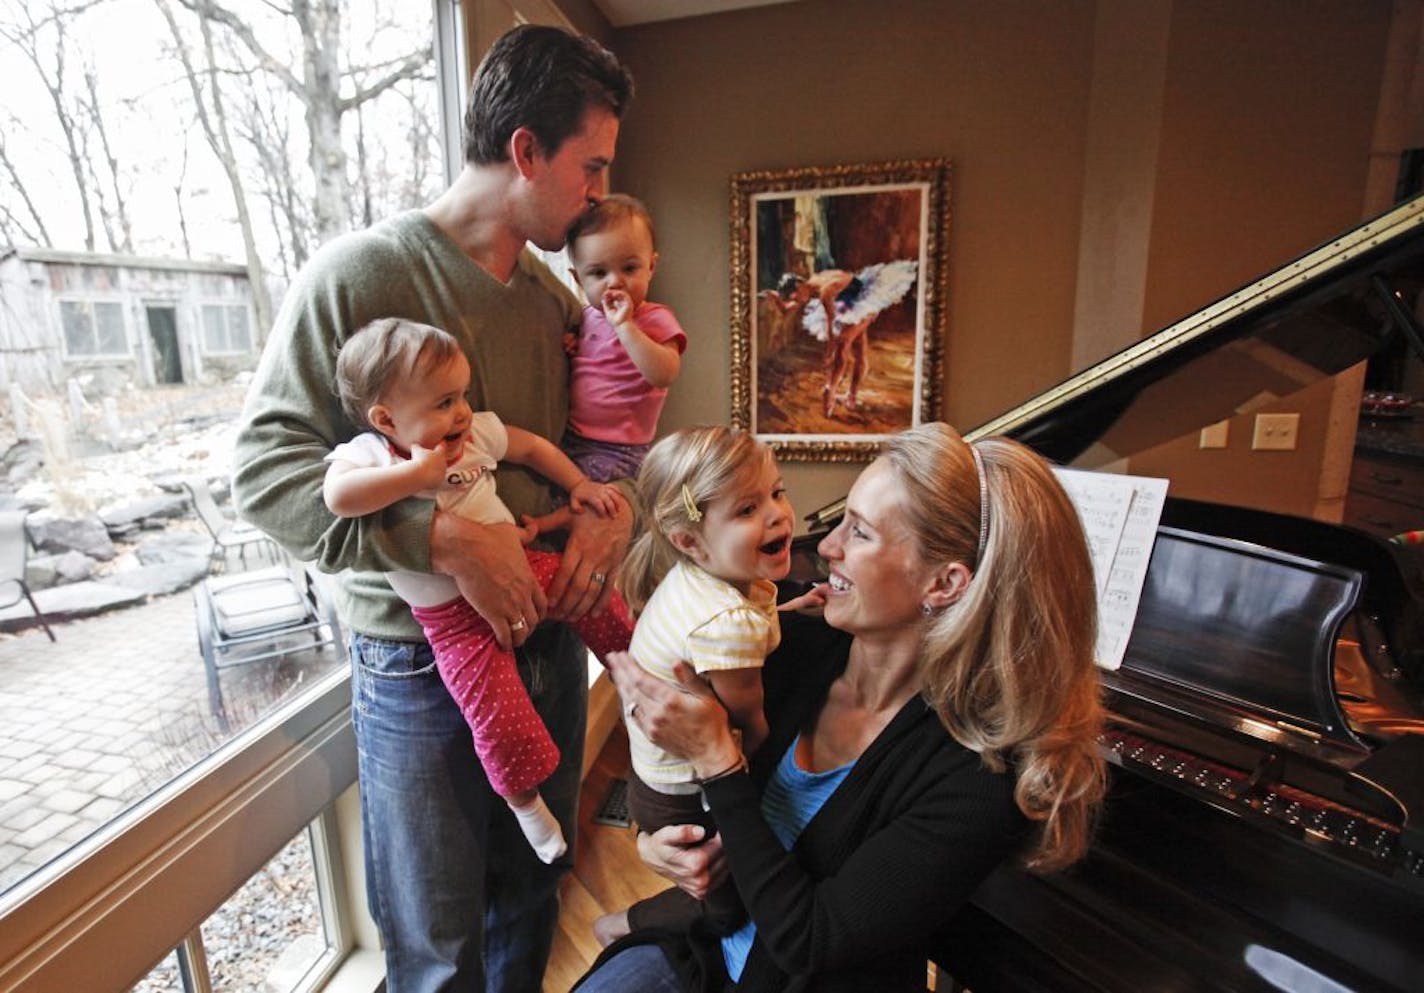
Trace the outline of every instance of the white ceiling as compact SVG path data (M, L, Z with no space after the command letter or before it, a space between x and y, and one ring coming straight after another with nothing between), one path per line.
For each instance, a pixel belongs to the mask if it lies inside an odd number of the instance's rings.
M619 28L643 23L691 17L745 8L796 1L792 0L594 0L595 4L612 25Z

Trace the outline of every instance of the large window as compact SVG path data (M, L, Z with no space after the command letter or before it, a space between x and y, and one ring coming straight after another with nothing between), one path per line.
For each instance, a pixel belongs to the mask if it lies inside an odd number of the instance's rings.
M446 182L447 135L458 129L459 99L441 100L442 77L459 80L458 1L320 0L294 7L257 0L117 0L78 4L0 0L0 246L91 253L105 265L144 260L144 299L177 299L172 344L177 354L255 357L270 327L282 287L329 238L433 199ZM245 933L211 912L248 879L245 900L270 897L274 857L355 780L346 674L328 650L268 659L222 672L220 712L206 681L189 588L137 596L184 546L207 561L198 519L180 516L108 533L116 547L90 570L123 605L58 623L52 645L37 627L0 640L0 988L124 990L151 977L160 989L251 989L246 980L224 979L226 963L254 954L226 942ZM37 518L57 517L104 529L115 508L169 499L163 484L189 474L222 484L245 383L243 360L211 364L202 384L146 388L137 363L86 362L79 386L91 406L66 404L65 360L135 356L152 345L140 318L130 338L124 302L98 298L98 287L48 285L35 275L0 288L0 308L27 321L23 354L0 362L46 416L31 416L36 447L68 435L67 458L46 458L22 486ZM263 974L311 976L306 951L321 968L347 941L328 917L339 905L323 898L321 927L267 963ZM193 262L235 263L246 298L205 290L193 304ZM121 433L138 447L106 452L93 442L93 409L112 398ZM313 842L309 869L325 894L333 874ZM14 443L15 418L0 416L0 451ZM158 965L182 945L171 974Z
M123 357L129 354L125 335L122 304L113 301L61 300L59 306L65 354L70 357Z
M252 342L249 326L249 313L247 305L217 304L206 304L201 307L204 352L211 355L224 354L241 354L251 350Z

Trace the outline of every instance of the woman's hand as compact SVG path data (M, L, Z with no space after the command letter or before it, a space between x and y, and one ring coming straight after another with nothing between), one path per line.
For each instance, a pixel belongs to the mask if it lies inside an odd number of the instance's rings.
M741 751L731 732L727 712L706 683L685 663L678 663L673 672L679 685L670 685L642 669L630 654L614 652L605 659L611 678L622 700L624 711L655 744L691 762L699 779L727 770L740 760Z
M726 879L728 871L720 834L704 841L704 829L698 825L669 825L651 834L640 832L637 837L637 846L641 858L653 871L674 883L694 899L702 900Z

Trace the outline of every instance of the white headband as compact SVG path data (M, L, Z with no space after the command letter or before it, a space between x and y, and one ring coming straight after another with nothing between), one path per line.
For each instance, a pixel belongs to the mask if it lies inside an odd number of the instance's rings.
M976 569L982 560L986 544L989 522L987 477L981 455L974 443L968 443L975 464L980 498L980 526L975 561Z

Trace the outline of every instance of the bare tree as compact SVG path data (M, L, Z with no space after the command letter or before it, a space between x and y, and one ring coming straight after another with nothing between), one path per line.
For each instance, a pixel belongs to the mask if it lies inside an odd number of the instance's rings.
M199 18L206 68L201 74L195 66L180 26L166 0L154 0L168 25L192 95L198 119L209 145L227 176L243 241L246 266L260 333L264 335L272 322L272 305L247 203L246 194L232 147L214 51L211 24L206 18Z
M342 21L340 0L293 0L283 12L293 20L302 40L300 73L268 51L247 22L215 0L177 0L206 21L221 24L257 59L263 69L277 77L303 106L309 135L309 162L315 181L313 208L315 235L320 242L349 228L347 160L340 132L343 115L382 94L400 81L425 73L434 55L429 42L399 58L377 66L351 66L344 74L339 63ZM349 95L342 95L343 78L354 81Z
M184 258L192 258L192 247L188 229L186 210L186 194L185 187L189 156L189 149L186 130L181 145L182 156L179 169L173 188Z
M9 206L0 204L6 223L7 241L14 245L14 239L8 232L15 229L26 240L34 244L49 247L53 243L42 214L36 206L29 192L27 185L9 156L5 142L5 135L16 133L17 123L12 120L5 130L0 130L0 166L14 191L21 200L27 217L17 217Z
M439 161L438 138L432 118L420 104L413 93L403 86L399 91L409 109L407 136L409 147L411 166L407 173L406 188L402 191L401 198L406 203L419 203L426 199L426 185L433 179L430 165Z
M247 85L241 89L245 97L234 116L234 129L251 150L260 167L256 177L256 192L267 201L270 222L275 233L283 275L289 275L304 264L310 252L311 220L293 165L296 159L291 150L293 144L287 117L281 104L286 91L281 87L276 94L264 83L271 78L265 74L252 74Z
M0 37L9 42L35 70L51 101L66 149L83 219L86 250L95 250L95 233L91 192L84 163L81 123L72 106L66 72L66 59L70 46L67 36L67 25L84 12L97 5L102 0L92 0L61 6L50 0L42 9L38 3L7 3L7 18L0 25ZM52 45L45 45L46 33L52 34Z
M99 140L107 173L107 178L114 203L114 217L120 229L117 242L106 215L105 220L106 232L113 247L117 250L133 254L133 233L125 196L121 185L119 164L111 145L100 100L97 73L92 67L85 70L84 77L88 101L80 104L88 113L93 129ZM103 187L96 176L96 189L102 191ZM91 167L95 158L89 157Z

